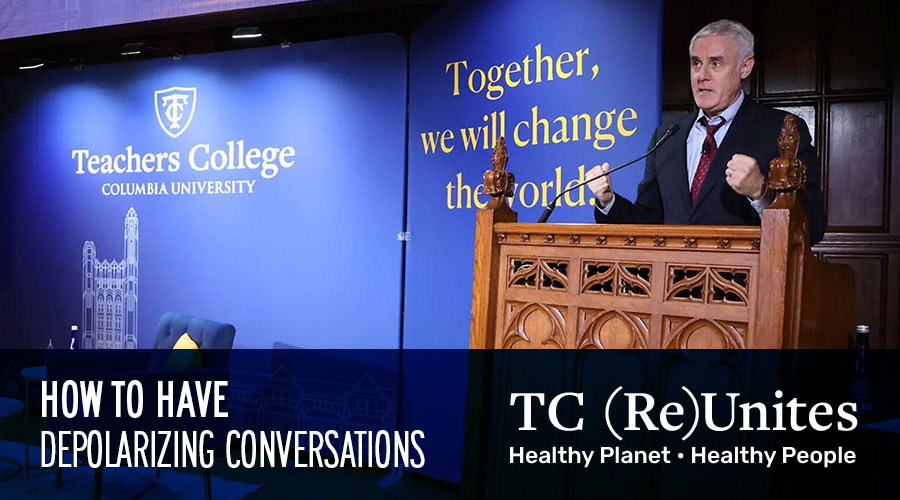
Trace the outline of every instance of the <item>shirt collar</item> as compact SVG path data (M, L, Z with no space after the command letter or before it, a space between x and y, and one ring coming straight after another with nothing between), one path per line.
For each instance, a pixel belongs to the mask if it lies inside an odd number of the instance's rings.
M730 123L736 115L744 99L744 94L742 91L738 98L732 104L716 117L710 120L710 122L718 122L717 118L721 116L725 121ZM700 118L706 116L702 108L698 113L695 123L698 123Z

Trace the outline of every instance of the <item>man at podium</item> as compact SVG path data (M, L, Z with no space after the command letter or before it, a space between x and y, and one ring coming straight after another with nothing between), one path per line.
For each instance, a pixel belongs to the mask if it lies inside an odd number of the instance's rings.
M636 200L632 202L614 193L609 175L588 184L596 199L594 212L597 223L649 223L716 225L760 225L761 211L774 201L774 193L765 186L770 161L779 156L777 141L786 112L756 104L742 92L742 81L749 77L754 65L754 38L752 33L738 21L719 20L702 28L690 41L691 89L699 112L685 114L675 121L679 128L646 159L644 176L638 187ZM805 121L796 119L801 140L797 157L807 166L806 189L798 193L798 199L809 215L810 240L813 245L822 239L825 227L824 201L820 186L820 167ZM666 124L656 129L650 145L656 144L674 124ZM593 177L609 170L608 162L590 169L585 177Z

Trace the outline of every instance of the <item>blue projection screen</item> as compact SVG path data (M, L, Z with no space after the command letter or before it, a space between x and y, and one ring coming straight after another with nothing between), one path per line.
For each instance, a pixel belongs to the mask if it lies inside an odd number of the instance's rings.
M276 342L307 348L397 348L399 325L401 246L395 239L402 226L405 142L406 50L402 40L389 34L360 37L164 60L19 74L3 85L12 106L0 144L10 157L3 189L14 216L9 217L13 269L3 314L11 334L2 338L6 347L45 347L52 336L58 346L67 340L69 324L79 324L86 347L119 348L152 346L158 320L165 311L177 311L236 325L235 347L268 348Z
M410 102L408 227L412 237L407 250L404 322L404 348L467 348L469 344L476 209L488 202L481 188L483 171L491 168L491 151L496 138L504 135L509 151L509 167L518 183L511 203L521 222L535 222L548 198L580 179L594 164L620 162L643 153L660 119L661 0L643 0L632 2L600 1L504 0L488 2L448 2L417 28L410 45ZM433 426L431 445L442 451L432 456L421 472L452 482L460 481L467 372L460 363L438 374L426 364L404 360L403 372L408 382L404 394L408 401L428 400L429 394L441 394L450 409L411 405L404 416L408 425ZM563 198L551 221L593 223L590 192L586 188ZM632 199L642 174L640 163L614 177L617 191Z
M483 172L491 168L491 151L497 138L504 135L509 152L508 168L518 179L510 207L519 213L519 222L536 222L543 208L558 192L582 179L589 168L608 161L612 166L643 154L661 117L661 1L543 1L450 2L417 29L411 43L408 228L412 235L407 261L405 346L420 348L466 348L469 340L475 211L488 203L481 186ZM550 222L593 223L593 196L585 186L562 198ZM616 191L633 200L642 172L641 162L613 176Z

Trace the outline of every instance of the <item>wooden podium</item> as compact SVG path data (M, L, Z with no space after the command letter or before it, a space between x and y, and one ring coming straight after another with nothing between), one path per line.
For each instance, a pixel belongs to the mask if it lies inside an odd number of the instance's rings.
M777 192L774 203L763 211L761 226L715 226L540 224L519 223L503 197L511 195L514 177L506 168L508 157L502 137L496 144L492 160L495 168L485 173L485 193L494 196L487 208L477 212L470 349L524 348L555 349L605 348L610 349L681 349L704 348L763 349L848 348L853 330L854 278L850 267L821 262L810 252L806 213L796 199L796 191L805 185L805 167L796 157L798 136L792 116L788 115L778 143L782 155L771 162L768 186Z

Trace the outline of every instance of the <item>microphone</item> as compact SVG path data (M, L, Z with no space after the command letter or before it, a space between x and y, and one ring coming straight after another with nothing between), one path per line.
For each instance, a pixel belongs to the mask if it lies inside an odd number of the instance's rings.
M708 141L704 141L702 145L701 152L701 154L708 154L710 151L711 147L709 142Z
M583 181L563 191L552 200L548 205L536 223L545 223L549 218L555 208L557 202L562 196L571 191L602 177L607 176L619 170L645 158L654 152L666 141L680 129L679 124L673 124L666 132L646 153L641 156L601 174Z

